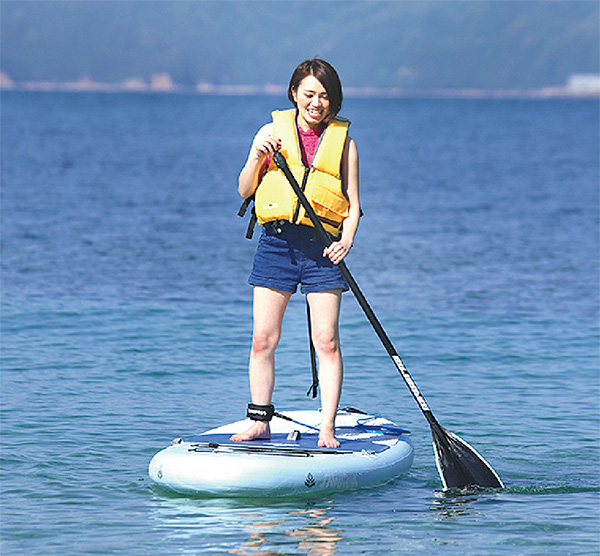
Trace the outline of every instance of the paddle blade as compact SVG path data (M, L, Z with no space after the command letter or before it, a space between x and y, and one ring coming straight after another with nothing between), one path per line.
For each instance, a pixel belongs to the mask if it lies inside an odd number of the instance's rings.
M436 463L443 483L444 489L473 487L500 488L504 486L498 475L477 451L455 434L445 429L436 422L432 422L431 429Z

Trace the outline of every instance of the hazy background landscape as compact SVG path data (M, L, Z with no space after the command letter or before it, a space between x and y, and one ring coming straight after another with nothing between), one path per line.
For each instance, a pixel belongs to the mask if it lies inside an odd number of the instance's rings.
M21 83L79 83L82 89L94 83L116 84L129 89L171 89L180 86L207 92L220 88L258 87L275 90L286 85L292 68L304 58L318 56L330 60L341 74L345 88L364 88L416 90L448 89L521 90L564 86L573 75L600 73L599 3L594 0L544 1L509 0L449 1L292 1L216 0L212 1L96 0L1 0L1 66L3 87L13 87Z

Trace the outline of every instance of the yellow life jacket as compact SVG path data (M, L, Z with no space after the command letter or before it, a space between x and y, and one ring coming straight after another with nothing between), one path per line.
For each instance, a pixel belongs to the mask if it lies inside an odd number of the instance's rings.
M273 112L273 135L281 140L282 145L281 152L286 159L290 169L327 231L335 236L339 234L343 220L349 215L349 203L343 191L341 176L341 161L350 120L337 117L331 119L321 137L310 168L306 168L302 163L296 121L296 113L294 109ZM271 161L263 178L255 193L255 210L259 225L276 220L282 220L297 224L313 225L282 171Z

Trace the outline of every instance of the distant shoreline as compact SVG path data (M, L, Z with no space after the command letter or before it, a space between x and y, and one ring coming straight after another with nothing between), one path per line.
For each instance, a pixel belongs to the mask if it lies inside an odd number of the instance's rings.
M73 82L59 82L39 81L13 82L12 80L0 79L0 91L38 92L68 92L170 94L233 96L287 96L287 87L272 84L260 85L219 85L204 83L194 86L184 86L172 83L169 79L148 84L142 81L132 80L117 84L96 82L86 79ZM558 98L581 99L600 99L600 90L574 89L568 86L523 90L494 90L470 88L444 89L373 88L363 87L344 87L344 95L349 98L423 98L456 99L547 99Z

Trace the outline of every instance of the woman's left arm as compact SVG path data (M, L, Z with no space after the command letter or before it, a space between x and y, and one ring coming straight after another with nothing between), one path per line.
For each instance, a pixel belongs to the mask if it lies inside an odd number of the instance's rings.
M355 142L349 137L347 137L342 158L342 181L346 196L349 202L349 216L344 220L342 230L342 236L339 241L333 243L324 250L324 256L328 256L333 263L337 264L342 261L349 252L353 244L355 235L358 228L360 216L359 181L359 160L358 151Z

